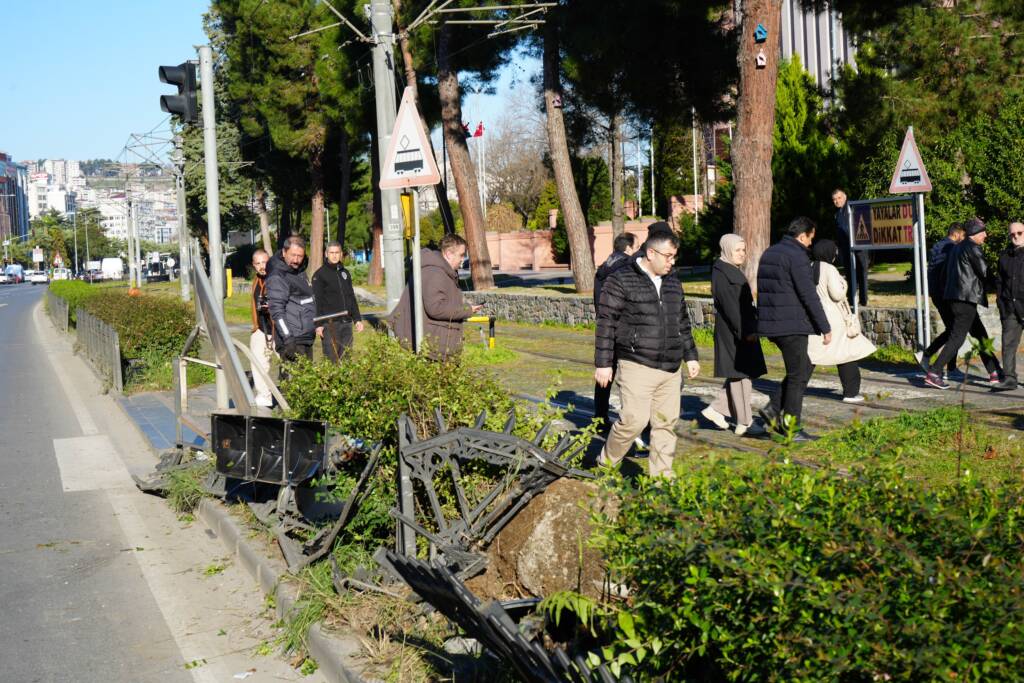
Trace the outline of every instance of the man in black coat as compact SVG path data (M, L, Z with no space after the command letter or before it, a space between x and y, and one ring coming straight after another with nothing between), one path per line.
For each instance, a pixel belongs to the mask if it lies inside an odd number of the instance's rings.
M671 272L679 244L675 235L657 234L648 238L643 258L615 271L604 283L598 308L595 350L595 382L604 387L611 383L614 361L618 362L618 382L622 399L619 419L611 429L600 459L603 464L616 465L623 459L637 436L650 424L650 475L673 477L672 462L676 444L675 426L679 416L682 381L681 364L685 359L689 376L696 377L701 370L680 280Z
M1001 254L998 262L997 303L1002 324L1002 359L1004 375L1004 380L992 388L996 390L1003 391L1016 389L1018 385L1016 369L1016 356L1024 326L1024 223L1012 222L1008 229L1011 243L1005 252Z
M944 297L950 308L953 320L948 340L937 357L933 368L941 368L956 357L957 353L969 333L980 342L989 338L987 332L978 314L978 306L988 307L985 285L987 277L987 268L981 248L987 236L985 224L977 217L965 223L966 238L952 250L947 261ZM998 361L991 353L983 352L981 357L987 372L989 385L996 385L1001 381ZM947 389L951 386L930 369L925 375L925 384L940 389Z
M620 268L630 263L630 256L635 252L635 236L630 233L622 233L613 239L613 251L602 265L596 270L594 292L595 316L600 300L600 294L604 281L613 273ZM602 429L606 434L609 428L609 405L615 365L613 360L613 378L607 385L603 386L595 383L594 395L595 411L594 417L603 420Z
M944 297L946 277L946 268L949 257L953 250L964 238L964 227L960 222L954 222L948 228L946 237L933 245L929 253L927 274L930 300L938 312L945 329L936 337L924 351L914 353L926 374L930 369L931 358L943 347L948 340L953 323L953 315L948 303ZM948 372L955 370L955 357L947 367Z
M325 252L326 262L313 274L312 287L316 303L317 317L345 312L345 315L324 321L316 328L316 334L321 338L325 358L337 363L345 351L353 345L353 326L358 333L364 329L350 274L342 263L342 248L339 242L333 241L327 245Z
M763 253L758 267L758 334L767 337L779 347L783 357L786 373L778 391L773 395L769 404L761 413L762 418L779 431L783 431L781 416L791 416L796 419L798 429L794 441L807 441L815 439L800 427L803 397L814 368L808 357L808 335L823 335L824 345L831 343L831 329L817 293L808 251L813 241L816 227L811 219L797 216L788 226L782 239Z
M832 194L833 203L836 208L835 219L837 230L837 244L844 269L850 285L848 289L848 301L852 310L855 294L859 295L859 303L862 307L867 305L868 288L868 255L866 251L861 250L854 252L856 257L851 257L850 210L847 201L847 194L840 188L835 188ZM856 264L856 278L851 277L855 258Z
M298 236L291 236L285 242L283 256L286 267L276 269L267 277L266 294L269 311L274 324L275 343L284 364L295 360L300 354L312 360L312 346L315 335L315 299L302 266L305 259L305 240ZM282 375L286 374L282 365Z

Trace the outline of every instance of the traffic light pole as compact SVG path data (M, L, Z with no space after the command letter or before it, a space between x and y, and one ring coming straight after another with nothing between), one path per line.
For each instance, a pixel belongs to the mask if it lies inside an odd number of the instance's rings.
M208 247L210 262L210 279L215 298L219 307L223 307L224 280L219 198L219 184L215 119L214 84L211 46L205 45L199 47L203 129L204 135L204 157L207 201ZM228 408L228 393L224 370L219 369L215 371L216 385L217 408L223 410Z
M386 158L396 118L396 107L394 61L393 9L391 0L372 0L370 5L373 46L373 64L379 156L382 162ZM383 240L381 260L384 272L388 312L393 310L400 298L405 282L403 260L403 235L399 191L393 190L381 190L381 201Z
M187 302L191 300L190 266L189 259L187 219L186 214L186 201L184 181L184 166L183 141L180 135L174 136L175 150L172 157L175 168L175 180L177 199L179 258L179 276L182 301Z

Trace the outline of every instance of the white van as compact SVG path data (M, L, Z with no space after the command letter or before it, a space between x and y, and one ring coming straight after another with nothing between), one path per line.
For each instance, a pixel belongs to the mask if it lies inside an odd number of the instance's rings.
M119 280L123 279L124 267L123 261L118 257L102 258L101 269L104 280Z

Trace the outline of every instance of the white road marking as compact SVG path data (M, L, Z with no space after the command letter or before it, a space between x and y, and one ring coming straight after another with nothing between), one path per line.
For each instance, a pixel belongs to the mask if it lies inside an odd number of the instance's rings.
M48 335L52 336L59 333L52 328L48 330L44 328L42 318L42 305L40 302L33 311L33 317L40 345L61 385L65 395L75 415L83 435L97 435L99 431L80 396L68 377L66 372L59 368L53 356L57 353L50 344L44 343Z
M63 491L90 491L123 488L134 488L134 483L107 435L94 435L53 440L53 445L62 480Z

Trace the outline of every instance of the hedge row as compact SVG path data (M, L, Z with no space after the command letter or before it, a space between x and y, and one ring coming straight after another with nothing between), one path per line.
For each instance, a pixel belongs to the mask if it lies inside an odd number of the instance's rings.
M743 465L719 459L696 465L673 482L642 479L635 485L615 476L606 480L607 492L622 500L617 517L603 519L597 541L609 563L612 581L630 589L628 601L615 607L605 620L606 658L621 663L639 679L730 681L1020 681L1024 656L1024 485L1018 480L986 487L968 476L947 487L931 487L908 479L896 465L870 465L848 479L782 462Z
M67 301L69 306L69 322L73 325L77 324L76 315L77 308L83 305L85 301L103 291L96 286L82 281L74 280L58 280L50 283L49 288L50 293Z

